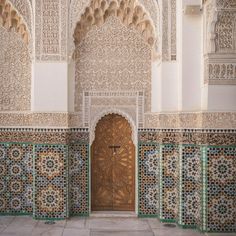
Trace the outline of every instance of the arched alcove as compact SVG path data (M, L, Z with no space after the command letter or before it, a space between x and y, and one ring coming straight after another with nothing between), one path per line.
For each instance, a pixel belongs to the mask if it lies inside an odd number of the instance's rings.
M30 34L23 18L9 1L1 1L0 4L0 62L1 65L0 70L1 77L0 84L0 111L23 111L30 110L31 88L31 62L29 41L30 39Z
M0 101L0 111L23 111L30 110L31 88L31 61L29 52L28 47L22 40L18 34L14 32L10 32L6 29L0 26L0 65L1 63L0 72L1 76L0 83L0 94L1 92Z
M91 210L94 211L105 210L134 211L135 209L135 146L132 141L132 128L126 118L117 114L113 113L103 116L97 123L95 131L95 138L91 147Z
M70 6L69 9L69 21L70 25L69 30L69 56L72 56L74 49L75 46L73 42L73 36L75 31L76 25L80 20L86 8L90 7L92 3L102 2L99 0L95 1L87 0L71 0ZM160 50L159 46L160 38L160 10L159 5L156 0L148 0L150 1L140 0L135 1L123 1L127 3L130 2L135 2L135 4L141 6L144 10L146 13L146 17L148 17L152 22L153 27L154 25L155 37L155 42L157 42L156 46L155 47L157 53L161 53L158 51ZM119 3L123 0L116 0L117 3ZM113 1L107 0L108 1L105 1L109 3Z
M75 54L75 112L83 112L83 91L144 91L145 95L145 109L148 111L151 107L151 76L152 54L152 47L145 41L137 30L126 26L116 16L110 16L102 26L93 26L80 43L76 47Z
M129 123L132 130L132 140L135 146L136 144L137 146L137 128L133 119L126 113L118 109L114 109L108 108L108 109L101 112L97 114L97 116L91 121L90 134L90 144L92 144L95 138L95 132L97 124L102 118L103 117L110 114L117 114L121 116L125 119L126 119L128 123Z

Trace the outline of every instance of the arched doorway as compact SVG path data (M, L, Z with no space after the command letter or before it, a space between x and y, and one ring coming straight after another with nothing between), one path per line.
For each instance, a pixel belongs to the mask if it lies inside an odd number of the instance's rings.
M128 121L120 115L116 114L110 114L103 117L97 124L95 132L95 139L92 145L91 152L91 210L94 211L135 211L135 147L132 140L132 129Z

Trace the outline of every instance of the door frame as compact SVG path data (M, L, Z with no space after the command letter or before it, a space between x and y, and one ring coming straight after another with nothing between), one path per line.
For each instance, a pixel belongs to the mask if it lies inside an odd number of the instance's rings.
M120 110L116 109L111 109L101 112L91 123L90 129L89 148L89 214L91 214L91 194L92 190L91 181L91 151L92 145L95 139L95 133L96 127L99 121L105 116L111 114L116 114L121 116L128 121L132 130L132 138L135 150L134 149L135 155L135 187L135 213L137 217L138 215L138 197L139 195L138 190L139 192L138 183L138 149L137 132L137 128L135 123L131 117L126 113Z

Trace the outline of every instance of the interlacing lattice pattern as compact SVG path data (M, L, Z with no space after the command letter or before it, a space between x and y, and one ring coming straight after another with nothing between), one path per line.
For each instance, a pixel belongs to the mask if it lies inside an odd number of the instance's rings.
M11 32L5 28L0 26L0 66L0 73L1 77L0 84L0 111L23 111L30 110L31 99L31 61L29 52L28 47L22 40L16 32ZM11 116L8 120L9 120L13 117ZM18 126L18 124L15 125Z
M18 33L26 44L28 44L30 35L29 34L28 29L25 23L23 18L19 14L10 1L6 0L1 0L0 3L0 27L3 27L9 30L11 30Z
M71 144L69 147L69 199L70 215L83 215L81 216L89 215L89 150L89 145L87 144L75 143L77 144Z
M201 180L201 151L199 146L195 145L184 145L180 147L180 160L179 164L180 168L179 179L179 215L178 224L186 226L192 226L196 225L197 218L199 217L200 207L200 197L199 192L198 185Z
M15 214L32 214L33 206L33 146L28 144L6 143L0 143L0 213Z
M140 217L150 216L157 217L162 221L175 222L184 227L198 227L201 231L222 232L235 232L236 155L235 134L232 130L204 130L196 132L187 129L182 132L175 130L152 130L140 130L138 136L139 143L138 148L138 212ZM8 215L29 214L42 219L62 219L72 215L89 215L90 195L89 174L90 170L89 159L89 134L87 129L58 130L44 129L45 136L43 140L43 131L28 129L9 129L1 132L0 155L0 214ZM10 138L13 142L9 142Z
M111 16L117 17L122 23L128 27L131 27L137 30L147 43L151 46L153 46L155 42L155 33L154 26L151 19L150 19L148 14L143 7L139 5L136 0L123 1L125 0L120 1L114 0L110 2L105 0L95 0L97 1L92 1L90 6L86 8L84 13L82 15L80 20L77 24L74 35L75 42L76 46L83 39L93 26L99 26L103 25L106 20Z
M144 91L145 105L145 111L149 111L151 108L151 48L142 38L136 30L132 28L130 29L123 25L117 17L110 16L101 27L93 26L80 43L76 47L74 55L75 59L75 88L77 92L75 94L75 112L83 112L83 91L101 91L105 92L122 91L131 92ZM124 100L122 103L123 110L131 109ZM112 107L112 103L108 105Z
M139 177L138 175L139 181L139 216L158 215L159 211L159 182L158 184L159 176L159 144L139 144L139 164L138 162L139 169Z
M176 222L183 227L188 228L196 228L206 232L235 232L235 213L236 159L236 151L235 142L229 142L234 140L235 135L229 131L219 131L211 130L194 133L190 133L186 130L182 134L175 130L152 130L141 130L139 133L139 216L145 216L150 215L159 217L161 221L168 222ZM224 143L226 146L219 146ZM208 146L210 145L219 145L217 146ZM150 191L150 186L152 186L152 190ZM150 199L150 193L153 197ZM156 173L153 178L153 173ZM152 181L148 182L149 178Z
M204 192L207 202L206 209L204 209L207 215L207 231L224 231L235 232L236 201L236 147L207 147L204 152L206 164L207 172L207 185L205 190L204 188Z
M34 217L39 218L66 218L68 213L67 206L67 186L68 182L67 175L67 146L63 145L36 145L35 148L35 191L35 200Z
M178 163L179 153L178 146L176 145L163 145L161 148L161 161L160 166L161 170L160 181L161 188L160 186L161 191L160 196L161 197L160 202L160 218L164 220L168 220L175 219L177 218L178 204L178 177L179 179L178 170L179 172Z

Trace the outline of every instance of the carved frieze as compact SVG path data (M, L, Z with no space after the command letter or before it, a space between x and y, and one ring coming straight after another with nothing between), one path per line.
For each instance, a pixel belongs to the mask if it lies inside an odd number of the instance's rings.
M69 53L70 57L72 55L74 50L74 46L73 37L76 26L76 25L81 19L81 17L85 10L87 6L87 8L90 6L91 2L90 0L71 0L69 8ZM149 1L143 0L137 0L136 3L137 4L142 6L144 10L150 17L151 21L155 28L155 33L156 37L155 39L156 43L155 47L157 52L159 50L160 30L160 20L159 18L160 14L160 10L158 4L155 0L147 0ZM94 1L97 7L101 2L102 1L100 1ZM111 0L106 0L107 4L110 4ZM120 4L121 0L117 0L117 3Z
M67 42L68 6L69 5L68 1L60 0L50 0L52 1L45 0L40 1L35 1L35 11L36 15L35 30L35 46L36 60L43 61L63 61L67 59Z
M167 61L176 60L176 0L162 0L162 59L163 61Z
M0 4L0 27L4 27L6 29L10 31L10 30L18 33L26 44L28 44L30 38L30 34L28 28L30 26L31 28L31 24L29 25L27 25L25 24L25 20L17 11L19 10L16 8L10 3L12 2L6 1L1 1Z
M123 1L119 2L120 1L113 1L109 3L109 1L104 1L98 0L90 3L92 4L88 7L87 7L81 17L80 21L77 23L74 35L74 41L76 46L84 39L93 26L102 26L108 18L112 16L118 18L126 27L130 27L137 30L146 42L151 46L153 46L155 42L155 31L152 24L152 21L148 19L147 14L143 8L135 0L127 2Z
M31 98L31 61L29 53L27 44L24 43L22 39L18 33L14 32L14 30L10 31L0 26L0 84L0 111L23 111L30 110Z
M204 25L205 31L204 39L205 37L204 44L205 61L204 70L205 70L204 81L205 84L210 84L227 85L236 84L236 33L236 27L235 23L236 19L236 5L235 1L227 0L208 0L204 6Z
M215 26L215 33L216 37L215 40L216 48L216 52L223 53L232 53L236 51L236 47L235 43L236 37L234 33L235 29L236 11L227 11L223 10L225 11L220 11L218 14L218 18L217 22Z
M143 91L145 100L144 101L146 111L150 110L151 106L151 47L146 43L143 40L135 29L129 28L123 25L117 17L113 17L111 16L101 27L93 26L81 43L76 47L75 56L75 92L75 112L82 112L83 106L83 91L101 91L105 92L126 91L130 92ZM123 106L126 107L126 102L123 100Z

